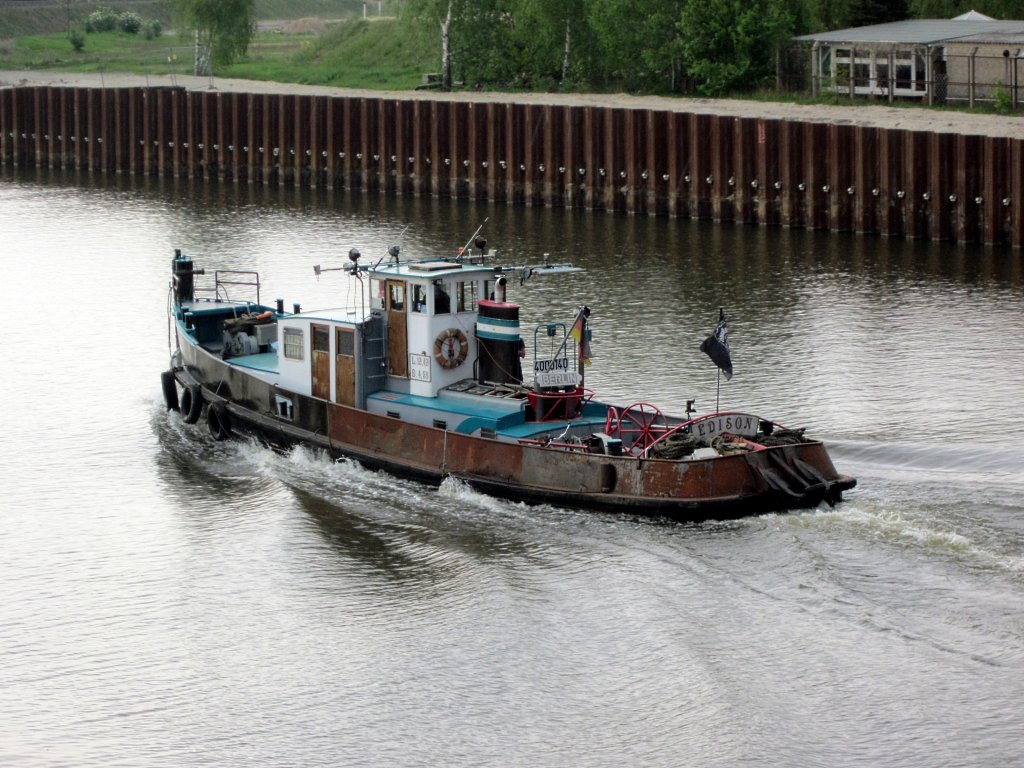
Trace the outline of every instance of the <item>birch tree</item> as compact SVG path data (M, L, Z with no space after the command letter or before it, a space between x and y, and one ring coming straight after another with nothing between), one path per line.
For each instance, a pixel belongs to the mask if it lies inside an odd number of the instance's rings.
M231 63L244 55L256 32L255 0L177 0L179 13L186 28L194 32L196 43L196 75L212 75L212 64L224 65Z

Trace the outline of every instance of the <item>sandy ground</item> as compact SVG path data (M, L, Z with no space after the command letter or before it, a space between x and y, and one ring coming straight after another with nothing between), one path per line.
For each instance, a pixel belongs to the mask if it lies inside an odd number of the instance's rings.
M505 102L578 106L607 106L721 115L884 127L908 130L1024 138L1024 117L974 114L913 107L802 105L742 100L632 96L621 94L536 94L489 92L462 92L446 94L435 91L369 91L271 82L185 76L146 76L122 74L84 74L41 71L0 71L0 87L26 86L125 87L178 85L190 90L260 93L281 93L435 100L443 99L472 102Z

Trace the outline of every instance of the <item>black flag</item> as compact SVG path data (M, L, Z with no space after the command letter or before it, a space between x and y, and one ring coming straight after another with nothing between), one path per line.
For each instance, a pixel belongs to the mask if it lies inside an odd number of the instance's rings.
M718 324L714 332L704 340L700 346L700 350L708 355L718 368L723 371L727 380L732 378L732 367L730 349L727 334L726 321L724 309L720 309L720 315Z

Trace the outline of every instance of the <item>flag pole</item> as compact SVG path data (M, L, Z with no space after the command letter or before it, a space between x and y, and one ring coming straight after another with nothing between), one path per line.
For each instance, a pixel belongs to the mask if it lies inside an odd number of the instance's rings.
M728 341L724 308L720 308L718 324L713 332L700 344L700 351L708 355L716 366L718 370L716 393L716 413L720 406L720 393L722 372L724 372L728 381L732 376L732 368L731 355Z
M553 359L558 357L565 348L572 329L584 314L588 307L582 306L578 311L570 328L570 333L567 333L559 347L555 353ZM584 318L584 325L585 323L585 316Z

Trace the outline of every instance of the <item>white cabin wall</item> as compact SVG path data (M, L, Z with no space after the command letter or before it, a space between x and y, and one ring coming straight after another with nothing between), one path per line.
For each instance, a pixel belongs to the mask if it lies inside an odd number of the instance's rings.
M304 395L311 395L312 382L311 367L311 353L312 333L310 320L305 318L287 317L279 320L278 360L280 375L280 387ZM285 331L290 328L299 329L303 334L303 360L296 360L285 357Z
M408 349L410 356L410 373L409 388L410 394L425 396L434 396L439 389L459 381L473 376L473 363L477 354L477 345L475 337L476 312L436 315L411 315L408 324ZM456 328L464 333L468 341L469 349L465 361L456 368L446 369L434 359L434 342L438 335L448 328ZM426 381L414 378L413 355L425 356L429 362L430 381Z

